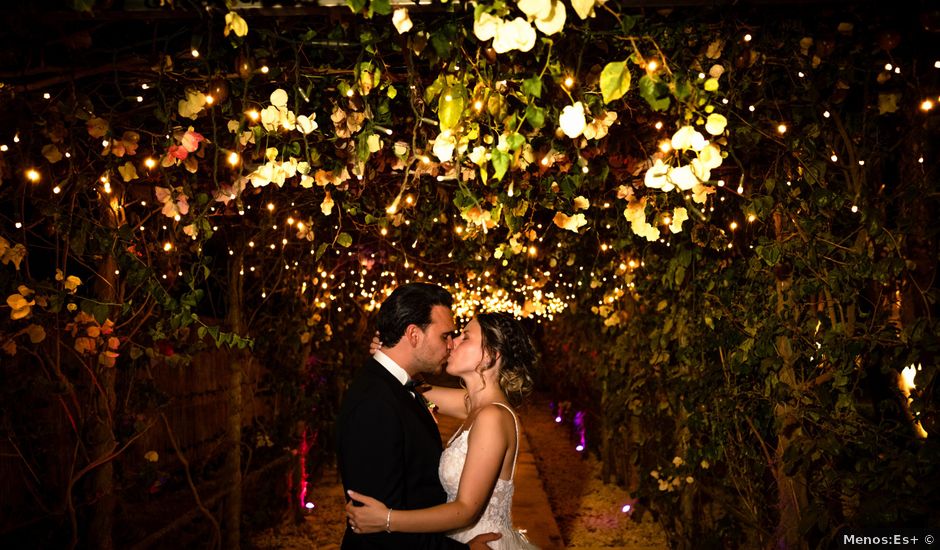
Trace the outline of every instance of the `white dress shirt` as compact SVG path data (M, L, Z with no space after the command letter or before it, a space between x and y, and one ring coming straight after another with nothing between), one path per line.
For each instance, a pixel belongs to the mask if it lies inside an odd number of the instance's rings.
M410 377L407 372L392 359L385 354L381 350L377 350L373 356L374 359L378 362L403 385L407 383L410 379Z

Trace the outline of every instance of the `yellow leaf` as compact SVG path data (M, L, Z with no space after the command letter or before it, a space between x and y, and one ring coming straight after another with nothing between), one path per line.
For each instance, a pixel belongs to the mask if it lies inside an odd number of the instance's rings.
M127 161L124 165L118 167L118 171L121 175L124 181L128 182L138 178L138 174L134 165L131 161Z
M44 340L46 336L45 331L43 327L35 324L30 324L25 330L28 335L31 342L35 344L40 342Z
M43 156L51 163L55 163L61 160L63 156L61 152L56 145L52 144L48 144L43 147L42 152Z
M12 339L5 342L2 347L3 351L7 354L11 356L15 355L17 351L17 345Z

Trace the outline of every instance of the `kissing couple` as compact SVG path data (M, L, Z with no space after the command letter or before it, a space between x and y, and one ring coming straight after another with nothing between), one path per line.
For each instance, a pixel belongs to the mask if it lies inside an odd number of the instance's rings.
M372 549L449 549L538 550L512 525L511 508L520 434L518 419L509 401L518 402L533 386L528 370L535 363L535 350L521 323L507 313L478 313L463 330L457 332L452 311L453 297L442 287L426 283L410 283L396 288L381 306L377 321L378 336L371 347L375 354L357 372L344 397L337 424L338 466L348 500L346 508L348 521L341 548L345 550ZM446 372L461 379L463 389L434 387L422 393L415 376L440 372L446 367ZM427 402L432 400L441 413L464 420L445 448Z

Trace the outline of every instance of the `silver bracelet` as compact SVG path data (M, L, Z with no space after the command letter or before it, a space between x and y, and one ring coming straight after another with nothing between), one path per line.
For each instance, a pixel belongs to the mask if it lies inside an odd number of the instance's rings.
M386 522L385 531L389 533L391 532L390 526L390 522L392 510L390 507L387 514Z

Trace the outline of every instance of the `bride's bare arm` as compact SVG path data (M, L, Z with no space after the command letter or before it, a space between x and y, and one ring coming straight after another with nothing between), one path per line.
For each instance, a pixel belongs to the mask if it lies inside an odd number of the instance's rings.
M436 405L441 413L445 415L463 419L467 417L466 398L466 390L436 386L431 386L430 390L423 393L424 397Z
M357 528L357 533L373 533L386 530L386 521L390 531L417 533L440 532L466 527L476 522L488 502L500 473L509 442L509 434L498 407L485 407L476 417L469 438L467 458L461 475L457 496L453 502L418 510L393 510L389 516L387 506L374 499L351 491L349 495L353 501L363 502L364 506L353 506L351 501L345 508L351 524Z

